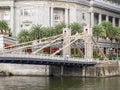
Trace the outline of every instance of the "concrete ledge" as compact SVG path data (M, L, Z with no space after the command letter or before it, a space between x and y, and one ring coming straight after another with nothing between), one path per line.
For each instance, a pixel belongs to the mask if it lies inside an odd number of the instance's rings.
M5 64L1 63L0 66L0 72L8 72L12 74L13 75L34 75L45 76L49 76L49 66L45 65L29 65L25 64L27 65L21 64Z

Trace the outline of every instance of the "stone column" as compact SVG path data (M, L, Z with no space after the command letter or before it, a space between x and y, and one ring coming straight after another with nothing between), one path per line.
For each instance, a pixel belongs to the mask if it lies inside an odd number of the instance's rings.
M50 22L52 27L54 23L53 16L54 18L54 8L52 6L50 9Z
M12 35L16 35L15 28L14 29L15 25L15 10L14 6L10 6L10 26L12 34Z
M68 14L69 16L68 11L70 9L66 8L65 11L65 22L67 25L69 20L68 19Z
M110 16L106 15L106 21L109 21L109 17Z
M112 24L113 22L113 26L115 26L115 17L113 17Z
M2 18L2 11L0 14L0 21Z
M91 12L91 25L93 28L94 24L94 14L95 13Z
M120 26L120 17L119 19L119 28Z
M99 13L99 25L102 21L102 14Z

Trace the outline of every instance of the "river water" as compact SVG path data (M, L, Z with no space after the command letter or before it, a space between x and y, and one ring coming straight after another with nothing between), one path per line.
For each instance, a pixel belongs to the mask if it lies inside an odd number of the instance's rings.
M14 76L10 77L0 77L0 90L120 90L120 77L116 77L102 78L88 78L72 77L29 77Z

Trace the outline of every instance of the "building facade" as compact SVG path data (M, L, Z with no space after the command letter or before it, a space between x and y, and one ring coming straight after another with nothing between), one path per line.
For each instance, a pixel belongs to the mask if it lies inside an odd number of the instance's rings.
M44 26L52 26L58 23L63 21L67 24L69 24L73 22L77 22L83 24L88 24L92 26L100 23L105 20L108 21L112 22L114 26L120 26L120 5L118 2L114 2L106 0L0 0L0 20L7 20L8 24L9 24L13 35L15 36L19 33L21 29L28 29L34 24L40 24Z

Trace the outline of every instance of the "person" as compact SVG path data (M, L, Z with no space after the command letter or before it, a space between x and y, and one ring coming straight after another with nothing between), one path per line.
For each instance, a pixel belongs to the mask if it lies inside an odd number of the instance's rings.
M67 53L65 56L64 54L64 58L66 61L69 57L69 55Z
M68 53L66 56L66 59L70 58L69 57Z

